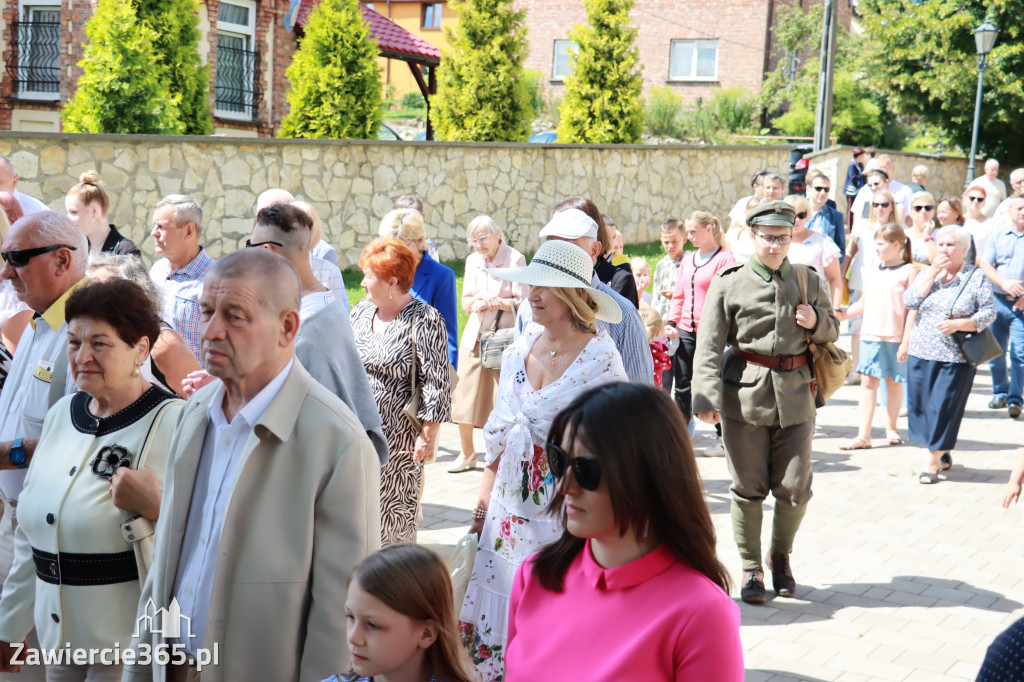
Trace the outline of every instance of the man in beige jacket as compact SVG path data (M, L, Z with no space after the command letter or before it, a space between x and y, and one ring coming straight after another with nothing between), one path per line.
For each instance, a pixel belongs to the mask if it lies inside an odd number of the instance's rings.
M262 249L248 249L220 259L206 277L200 304L203 354L207 371L222 380L204 387L189 399L174 435L151 571L141 595L138 630L125 660L124 680L234 680L317 681L349 668L345 612L348 577L356 564L379 546L379 464L374 450L356 416L333 394L313 380L294 358L294 340L299 327L300 282L295 269L280 257ZM172 658L170 665L159 665L162 653Z

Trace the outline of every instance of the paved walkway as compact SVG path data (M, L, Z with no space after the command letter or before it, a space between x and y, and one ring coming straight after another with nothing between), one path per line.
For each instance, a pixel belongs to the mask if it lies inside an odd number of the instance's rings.
M819 414L814 456L814 496L797 540L792 563L799 586L795 599L773 599L758 608L738 601L738 586L732 591L742 610L742 634L748 682L833 681L892 682L974 680L990 640L1024 613L1024 506L1003 511L998 504L1024 434L1024 421L1010 420L1004 411L987 410L990 381L987 367L978 372L948 479L929 487L916 482L928 454L918 445L884 446L884 430L875 428L875 449L842 453L837 445L856 434L858 387L843 387ZM480 470L453 475L444 471L458 452L458 433L454 425L444 425L438 461L428 467L420 543L452 545L465 533L480 483ZM719 540L719 557L733 572L734 583L740 579L738 552L732 540L729 512L729 475L723 458L698 458ZM699 452L712 441L713 429L701 424L693 441ZM770 516L766 515L764 547L768 547ZM876 413L875 425L884 425L881 407ZM901 431L906 438L906 420L901 418ZM482 452L482 440L477 430L477 449Z

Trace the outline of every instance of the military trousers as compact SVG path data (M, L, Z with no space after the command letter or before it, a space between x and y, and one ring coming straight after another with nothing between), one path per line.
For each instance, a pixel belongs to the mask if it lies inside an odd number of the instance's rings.
M772 528L771 553L791 554L795 536L810 500L812 479L811 458L814 420L789 426L757 426L722 416L722 434L728 466L732 479L732 515L734 538L739 549L744 570L761 567L761 532L764 500L771 494L776 502Z

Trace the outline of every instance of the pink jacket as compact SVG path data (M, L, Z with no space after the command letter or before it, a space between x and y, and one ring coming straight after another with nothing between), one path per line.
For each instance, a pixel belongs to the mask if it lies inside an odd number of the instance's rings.
M741 682L744 678L743 652L739 634L740 614L736 603L708 578L672 555L664 545L623 566L605 570L594 560L589 541L567 570L562 593L548 591L532 575L532 560L525 561L517 571L511 592L506 657L506 682L545 680L642 680L646 682Z
M720 270L736 261L732 253L724 248L719 248L709 261L699 266L695 265L696 251L684 254L673 294L669 315L665 322L674 322L679 330L694 333L700 320L707 292L714 276Z

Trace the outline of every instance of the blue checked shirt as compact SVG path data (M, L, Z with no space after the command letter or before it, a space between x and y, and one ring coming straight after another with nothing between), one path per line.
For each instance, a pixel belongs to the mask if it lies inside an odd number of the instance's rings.
M1000 228L998 232L993 232L983 254L983 261L993 266L999 275L1012 281L1024 280L1024 233L1017 234L1007 220ZM996 294L1006 295L1006 291L993 283L993 289Z
M180 270L172 271L170 262L165 258L155 263L151 269L150 276L156 286L163 293L164 305L163 317L174 329L180 333L202 366L201 340L199 299L203 289L203 280L215 261L201 246L196 257Z
M614 342L620 354L625 372L631 382L654 385L654 363L646 329L636 307L630 302L598 279L595 273L591 283L592 288L610 295L619 305L622 311L622 322L613 324L598 320L596 324L599 330L605 330ZM517 338L532 321L532 311L528 300L524 300L518 309L515 329Z

